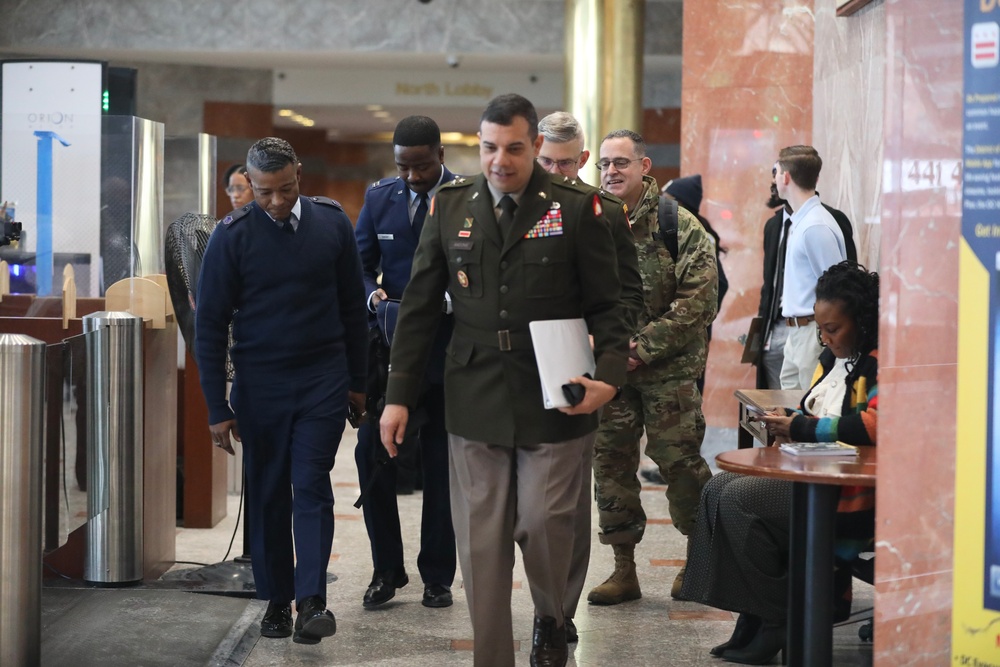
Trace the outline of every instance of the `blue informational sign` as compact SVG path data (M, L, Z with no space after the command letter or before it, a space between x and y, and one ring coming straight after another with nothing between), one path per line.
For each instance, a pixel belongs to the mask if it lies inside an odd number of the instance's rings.
M984 571L983 576L983 604L986 609L1000 610L1000 487L1000 396L998 365L1000 359L1000 66L1000 15L996 0L966 0L964 66L963 210L963 236L976 257L990 275L989 321L990 325L987 437L987 494Z

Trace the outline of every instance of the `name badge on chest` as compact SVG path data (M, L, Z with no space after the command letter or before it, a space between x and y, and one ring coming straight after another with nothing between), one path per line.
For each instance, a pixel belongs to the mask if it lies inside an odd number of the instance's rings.
M390 233L386 234L379 234L377 235L377 239L381 241L385 240L389 241L394 240L394 235Z

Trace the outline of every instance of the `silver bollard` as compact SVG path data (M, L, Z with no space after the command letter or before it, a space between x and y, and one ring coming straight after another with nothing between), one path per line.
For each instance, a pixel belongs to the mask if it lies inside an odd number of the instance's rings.
M102 311L82 317L87 349L87 413L89 427L87 445L88 461L87 540L83 578L90 583L103 586L125 585L141 581L143 574L143 362L142 356L143 319L126 312Z
M24 335L0 334L0 509L0 609L4 610L0 617L0 665L40 665L42 528L42 479L45 343Z

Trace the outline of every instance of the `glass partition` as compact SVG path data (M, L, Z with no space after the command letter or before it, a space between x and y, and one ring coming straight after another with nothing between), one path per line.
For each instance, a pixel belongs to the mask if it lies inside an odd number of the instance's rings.
M20 241L0 247L0 258L9 264L11 292L49 296L61 294L64 268L72 265L78 297L101 297L109 285L123 278L163 273L163 177L164 125L132 116L31 113L0 116L0 198L7 216L23 225Z

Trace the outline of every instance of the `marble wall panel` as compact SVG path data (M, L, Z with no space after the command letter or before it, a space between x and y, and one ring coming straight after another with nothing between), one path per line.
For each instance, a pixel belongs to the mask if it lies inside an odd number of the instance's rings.
M814 144L825 162L818 187L824 202L845 212L853 222L860 261L874 270L878 267L879 255L883 157L882 153L885 86L885 4L879 0L849 17L836 17L836 0L817 0L815 7L816 27L814 70Z
M134 51L228 51L325 52L378 51L405 53L487 53L506 52L562 55L564 0L437 0L428 3L362 0L287 0L279 4L266 0L247 0L235 8L232 4L191 0L140 0L126 3L115 0L0 0L0 47L21 50L42 47L64 47ZM645 35L648 54L680 54L683 4L676 0L647 0Z
M727 2L723 0L707 0L685 4L684 77L682 100L681 175L702 174L704 195L701 213L711 221L728 252L721 257L731 286L713 328L706 382L704 410L709 425L735 427L737 410L733 391L755 386L755 372L752 366L740 364L742 346L738 339L747 332L751 318L757 314L762 280L762 228L771 211L764 206L769 195L770 171L781 147L811 141L813 117L812 17L811 2Z
M877 525L875 665L948 665L953 541L955 424L953 418L956 395L958 255L961 221L959 182L946 174L943 180L911 178L913 164L949 164L962 158L962 5L948 0L887 0L884 5L886 24L886 67L881 224L882 315L880 325L880 458ZM933 419L913 419L928 406L940 406Z

